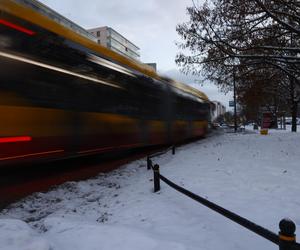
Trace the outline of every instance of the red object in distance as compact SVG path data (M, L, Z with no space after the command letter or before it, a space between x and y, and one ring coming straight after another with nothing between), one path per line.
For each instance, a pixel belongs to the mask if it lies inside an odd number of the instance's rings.
M30 35L34 35L37 33L33 31L20 26L7 21L6 20L0 19L0 24L4 25L11 28L27 34Z
M3 137L1 138L0 136L0 143L5 143L20 142L30 141L33 139L29 136L21 136L17 137Z

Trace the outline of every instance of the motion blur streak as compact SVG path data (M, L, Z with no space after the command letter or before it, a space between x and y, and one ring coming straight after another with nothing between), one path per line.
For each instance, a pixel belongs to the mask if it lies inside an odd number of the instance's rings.
M6 26L14 29L27 34L29 35L33 35L37 34L35 32L20 26L7 21L6 20L0 19L0 24L2 24Z
M65 151L63 150L53 150L55 151L51 151L41 152L28 154L15 156L10 157L0 158L0 161L15 159L28 157L33 156L44 155L49 154L60 153Z
M103 147L105 148L100 148L88 150L80 151L77 153L82 154L96 152L106 151L116 148L114 147Z
M137 77L133 74L129 72L132 72L121 66L114 63L109 62L109 61L96 56L90 54L89 56L88 54L89 61L96 63L103 66L117 71L128 75L133 77Z
M37 66L44 68L50 69L51 70L56 71L70 75L74 76L91 81L99 83L113 87L122 89L122 87L118 86L117 85L102 81L98 79L89 77L84 75L79 74L71 71L53 66L35 61L22 57L10 54L4 52L0 52L0 56L11 59L23 62Z
M0 143L5 143L20 142L31 141L32 139L31 137L27 136L22 136L18 137L8 137L0 138Z
M0 167L21 164L63 159L95 154L112 154L122 152L133 153L133 149L181 143L187 140L205 135L209 127L212 103L204 93L187 85L157 74L154 69L140 62L117 53L98 44L97 39L84 29L36 0L0 0L0 20L7 20L11 23L35 31L35 35L31 36L0 23L0 138L31 136L33 140L26 142L0 143Z
M77 153L82 154L96 152L106 151L109 150L121 148L125 148L136 147L143 145L140 143L136 143L138 144L131 144L118 146L112 147L108 147L100 148L89 150L80 151Z

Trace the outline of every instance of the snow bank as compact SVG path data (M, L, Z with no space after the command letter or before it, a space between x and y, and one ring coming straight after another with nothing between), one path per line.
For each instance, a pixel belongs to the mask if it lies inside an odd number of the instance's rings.
M25 222L19 220L9 219L0 219L0 249L11 250L50 250L50 247L47 241L38 236Z
M186 248L179 244L152 237L149 233L143 231L128 227L124 227L113 225L100 225L96 223L88 223L65 220L61 220L60 218L53 218L45 220L45 225L49 230L46 235L51 242L56 242L53 246L53 250L65 249L68 250L82 250L99 249L103 250L120 249L124 250L141 249L149 250L160 249L167 249L182 250Z
M139 160L108 174L102 174L90 180L77 182L69 182L46 193L37 193L11 206L0 213L0 240L0 245L6 249L14 249L8 244L13 241L13 247L22 245L40 244L37 249L65 250L74 249L82 249L86 250L101 249L119 250L124 249L170 249L245 250L260 249L271 250L279 248L271 243L179 193L161 182L161 192L153 194L153 173L146 170L146 160ZM300 227L300 187L299 183L300 175L300 134L271 130L269 135L263 136L256 133L234 134L219 134L179 148L173 157L171 153L155 158L155 162L160 164L161 173L176 183L248 219L277 233L279 221L286 216L290 218ZM13 228L12 232L17 238L13 238L6 228ZM9 220L9 217L24 221Z

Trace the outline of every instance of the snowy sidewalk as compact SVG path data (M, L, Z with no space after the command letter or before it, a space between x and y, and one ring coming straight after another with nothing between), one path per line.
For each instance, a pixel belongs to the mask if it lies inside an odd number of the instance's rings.
M0 249L13 250L17 249L52 250L84 250L101 249L105 250L136 249L158 249L171 250L192 249L227 250L279 249L275 245L223 217L179 193L161 182L161 191L155 194L152 192L153 188L152 171L146 171L146 160L139 160L109 174L102 174L92 180L67 183L46 193L37 193L3 211L0 215ZM159 163L161 173L174 182L260 225L277 233L279 220L289 216L300 228L300 165L300 134L283 131L271 131L267 137L256 134L219 134L179 148L174 156L169 153L154 159L154 163Z

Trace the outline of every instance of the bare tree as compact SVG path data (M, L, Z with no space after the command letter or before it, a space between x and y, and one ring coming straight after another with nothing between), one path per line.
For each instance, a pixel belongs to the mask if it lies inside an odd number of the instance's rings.
M195 74L200 74L204 72L206 77L215 82L225 90L230 88L233 67L237 70L237 76L246 73L239 70L243 68L251 71L266 69L275 71L279 71L290 80L290 86L294 86L291 91L295 97L296 90L295 86L300 86L300 58L298 54L300 51L299 45L300 37L300 17L298 15L300 8L300 3L295 0L288 1L284 0L263 1L263 0L246 1L240 0L217 0L213 1L207 1L201 5L195 4L187 9L190 20L177 26L177 31L184 41L178 45L183 51L177 55L176 61L182 68L183 72L189 72ZM292 111L297 107L297 99L293 98L294 101ZM297 111L293 112L294 122L296 122ZM297 126L293 126L293 131L296 127Z

